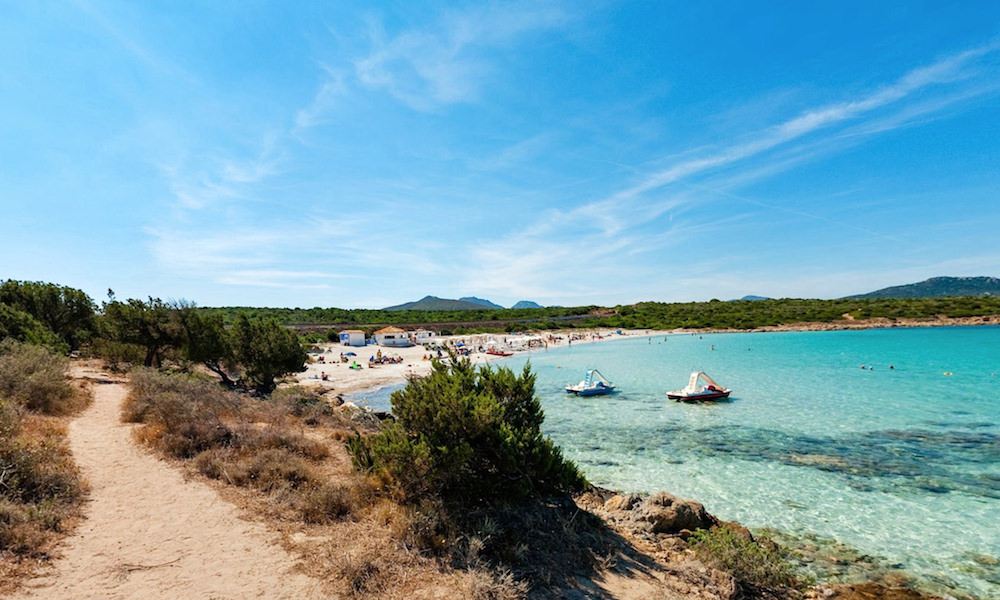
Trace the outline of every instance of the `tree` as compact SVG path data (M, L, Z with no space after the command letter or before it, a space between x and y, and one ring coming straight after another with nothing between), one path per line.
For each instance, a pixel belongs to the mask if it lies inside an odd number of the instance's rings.
M0 342L7 338L11 338L17 341L44 346L58 353L65 353L69 347L53 332L28 313L0 302Z
M561 452L541 431L543 412L534 391L535 377L527 365L520 376L505 368L493 370L486 366L477 370L468 359L458 359L452 354L449 365L436 361L430 375L423 378L411 377L406 388L392 395L393 413L398 419L381 433L367 438L356 437L351 444L351 451L357 468L386 474L400 496L409 503L433 496L466 506L516 500L583 489L586 482L574 464L563 458Z
M170 347L179 348L183 342L183 329L177 317L177 308L151 296L147 302L135 299L130 299L124 302L113 300L104 304L100 327L101 334L112 341L140 346L145 350L144 367L161 367L163 350Z
M246 315L240 313L229 332L229 344L233 359L243 370L245 383L262 393L270 393L275 387L275 379L286 374L305 370L307 355L294 332L281 326L273 319L251 321Z
M217 313L203 314L190 304L180 304L178 308L178 318L183 331L182 355L188 360L205 365L210 370L219 375L224 385L235 388L236 382L230 377L230 370L235 367L233 354L228 334L223 323L222 315Z
M89 340L96 330L95 307L93 300L82 291L74 288L39 282L24 282L8 280L0 284L0 302L20 311L28 313L58 336L71 347L77 347Z

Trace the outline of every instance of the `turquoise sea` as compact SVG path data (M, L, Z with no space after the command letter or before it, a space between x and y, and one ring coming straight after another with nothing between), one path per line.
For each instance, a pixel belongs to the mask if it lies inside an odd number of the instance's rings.
M583 344L516 356L503 363L518 370L529 359L546 417L544 429L594 484L614 489L643 492L662 490L701 501L712 514L756 529L773 529L820 547L833 539L854 549L866 564L905 571L925 590L956 597L1000 598L1000 326L846 331L634 336L597 344ZM693 370L704 371L734 392L730 403L689 405L666 400L665 391L682 388ZM579 382L587 368L597 368L623 391L612 396L581 398L563 392L564 385Z

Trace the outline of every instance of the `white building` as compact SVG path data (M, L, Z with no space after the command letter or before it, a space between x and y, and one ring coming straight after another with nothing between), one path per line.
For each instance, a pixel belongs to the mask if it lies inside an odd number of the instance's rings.
M408 347L414 345L409 335L405 330L395 327L390 326L377 331L372 335L375 341L379 346L398 347Z
M436 342L436 333L433 331L422 329L418 329L414 335L414 341L418 344L430 344Z
M341 344L349 346L365 346L366 344L364 331L358 330L342 330L339 335Z

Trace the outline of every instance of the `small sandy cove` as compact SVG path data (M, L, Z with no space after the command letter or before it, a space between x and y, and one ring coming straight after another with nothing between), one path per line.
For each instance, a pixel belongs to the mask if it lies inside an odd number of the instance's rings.
M312 352L306 371L295 375L300 384L308 386L321 386L340 394L401 383L410 375L424 376L431 371L432 359L438 354L420 345L400 348L371 345L360 347L350 347L335 342L315 345L321 352ZM571 334L545 332L535 337L544 341L545 345L532 351L563 347L570 345L620 339L627 336L654 335L666 333L655 331L623 331L619 334L615 330L597 329L593 330L578 330ZM469 342L464 348L474 348L481 344L471 340L492 338L501 342L514 336L501 334L491 334L480 336L453 336L439 339L439 343ZM468 357L476 364L497 360L502 357L474 350ZM370 358L380 356L399 357L399 363L370 366ZM342 354L353 353L353 356L345 356L348 362L340 362ZM358 368L350 368L357 363Z

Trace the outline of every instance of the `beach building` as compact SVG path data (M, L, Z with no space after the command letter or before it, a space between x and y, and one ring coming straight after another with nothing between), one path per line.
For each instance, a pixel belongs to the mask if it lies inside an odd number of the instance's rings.
M373 335L376 343L381 346L402 347L407 347L415 345L409 335L405 330L391 326L376 331Z
M349 346L365 346L366 344L365 335L363 331L359 330L342 330L339 335L341 344Z
M418 344L433 344L436 340L436 333L433 331L422 329L418 329L414 335L414 341Z

